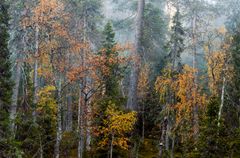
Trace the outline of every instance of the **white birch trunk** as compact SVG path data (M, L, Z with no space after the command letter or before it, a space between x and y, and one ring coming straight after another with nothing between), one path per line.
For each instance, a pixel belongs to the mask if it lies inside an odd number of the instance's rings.
M77 132L79 137L78 142L78 158L82 158L83 156L83 141L84 143L83 138L83 119L82 114L83 116L82 101L81 87L80 85L79 93L78 108L78 119L77 128Z
M221 96L221 103L219 108L218 119L218 125L220 128L220 122L222 114L222 111L224 104L225 88L226 79L227 78L223 77L223 82Z
M110 158L113 158L113 144L114 138L114 134L112 134L110 148Z
M92 119L91 116L92 110L90 102L91 101L87 102L86 109L87 107L87 116L86 125L87 123L86 130L86 147L87 151L90 151L91 149L91 145L90 147L91 143L91 122L92 124L91 119Z
M66 126L66 131L72 131L72 95L70 87L68 90L67 101L67 111Z
M55 152L55 158L59 158L60 154L60 145L62 137L62 121L61 112L62 108L61 99L61 89L62 91L61 86L62 86L61 79L59 79L58 84L58 88L57 86L58 92L58 99L57 114L57 132L56 137Z
M165 129L163 127L162 132L162 133L159 144L159 156L158 154L159 158L162 158L163 152L164 142L163 144L164 140Z

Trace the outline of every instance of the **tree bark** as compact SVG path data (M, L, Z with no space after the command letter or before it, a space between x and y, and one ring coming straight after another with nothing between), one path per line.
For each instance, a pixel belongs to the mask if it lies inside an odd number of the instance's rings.
M175 141L175 137L173 137L172 140L171 154L171 158L174 158L174 153Z
M143 103L142 116L142 140L144 143L145 135L145 106Z
M17 112L18 102L19 89L21 77L22 60L23 56L21 53L19 54L17 56L16 63L16 70L14 72L15 74L13 75L14 79L13 93L12 95L10 111L10 130L13 137L15 137L15 121ZM26 53L27 45L27 34L26 30L24 30L22 44L23 44L22 47L23 52L22 53Z
M86 122L86 150L89 151L91 150L91 145L90 147L91 143L91 138L92 140L91 135L91 113L92 111L91 106L89 102L90 101L86 101L86 106L84 107L88 108L85 110L87 110L86 119L87 117Z
M84 143L83 134L83 118L82 114L83 116L82 101L82 97L81 84L80 86L79 93L78 108L78 117L77 132L79 137L78 142L78 158L82 158L83 156L83 141Z
M225 89L226 78L224 76L223 78L223 82L221 96L221 103L219 108L218 121L218 125L220 128L220 122L222 114L222 110L224 105L224 101Z
M162 129L161 137L159 143L159 158L162 158L163 156L164 142L165 142L164 139L164 135L166 140L166 128L168 127L166 127L168 123L167 117L165 117L163 122Z
M139 66L140 68L141 63L138 63L138 61L135 61L132 66L132 68L130 78L130 83L128 95L127 108L132 110L136 110L138 108L137 105L137 89L139 70ZM135 46L134 56L139 56L140 54L140 60L143 58L141 46L141 41L143 28L144 10L145 4L145 0L138 0L138 7L136 23L136 27Z
M194 134L194 137L195 141L197 140L199 131L199 126L198 109L198 105L197 100L196 96L197 98L198 83L197 79L198 75L197 71L194 71L194 87L193 91L194 95L193 94L194 100L194 104L193 115L194 119L193 117ZM196 28L196 17L195 12L193 12L192 25L192 41L193 47L192 45L193 49L193 69L197 70L197 45Z
M164 135L165 131L163 127L162 132L159 144L159 158L162 158L163 153L163 149L164 143L163 145L164 139Z
M62 87L61 79L59 79L57 88L58 92L58 98L57 96L58 100L57 113L57 133L56 137L55 152L55 158L59 158L60 154L60 145L62 137L62 121L61 112L62 108L61 99L61 92L62 88L61 85Z
M38 91L38 63L39 47L39 26L37 23L35 33L35 52L34 56L35 60L34 61L34 77L33 81L34 85L33 100L33 106L34 104L33 110L33 114L32 112L33 118L33 122L36 123L36 108L38 100L38 95L37 97Z
M114 139L114 135L113 133L111 139L110 152L110 158L113 158L113 143Z
M72 131L72 96L71 89L69 86L68 90L67 99L67 111L66 126L66 131Z
M12 102L10 109L10 128L11 134L14 138L15 136L15 123L17 108L18 97L19 91L20 80L21 72L21 64L18 62L16 66L16 72L14 82L15 80L14 88L13 86Z
M165 142L165 147L166 151L169 151L169 136L170 128L169 121L169 117L168 115L166 129Z

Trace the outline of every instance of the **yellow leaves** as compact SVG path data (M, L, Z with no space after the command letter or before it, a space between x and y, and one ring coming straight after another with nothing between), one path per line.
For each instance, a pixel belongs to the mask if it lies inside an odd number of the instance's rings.
M147 94L147 93L149 90L149 80L150 70L150 66L147 64L145 64L140 71L138 82L138 92L139 98L145 98Z
M116 138L116 139L113 143L114 146L117 146L124 150L128 150L128 145L129 139L127 138Z
M226 79L227 78L231 77L233 75L233 71L230 63L228 62L231 57L231 53L229 51L231 45L231 41L226 41L225 43L221 44L221 48L219 51L215 51L210 54L207 54L206 58L207 62L208 73L209 81L209 86L211 91L213 95L217 95L220 94L223 77L224 75Z
M171 77L171 68L172 67L168 66L163 70L163 75L158 77L157 78L156 82L155 83L155 89L160 95L160 102L161 100L164 104L166 102L165 98L167 98L165 97L172 94L170 94L174 87L173 88L174 79L175 78Z
M216 95L217 94L220 92L220 88L219 85L221 84L222 80L222 76L224 72L226 59L226 55L225 52L213 52L213 53L208 55L207 58L208 73L209 81L209 86L212 93Z
M187 65L185 65L181 73L177 75L173 76L170 75L171 71L171 69L170 68L166 68L163 73L164 75L157 78L157 80L155 84L155 88L158 93L160 93L160 98L162 102L167 103L165 99L169 99L169 96L173 96L179 101L173 105L174 108L176 112L176 124L179 124L183 119L191 120L193 109L194 108L196 104L200 107L198 108L203 108L206 102L206 96L201 94L201 86L200 88L199 84L197 88L194 80L194 76L197 71L197 70Z
M50 65L49 56L46 54L42 54L39 58L39 63L41 64L38 69L38 75L46 78L47 81L48 79L48 81L53 79L52 69Z
M203 46L204 51L208 53L209 51L209 47L206 45Z
M218 34L219 33L223 35L225 35L227 32L227 28L226 30L225 26L220 26L222 27L218 28L217 32L218 30Z
M36 23L40 25L47 25L50 21L54 20L55 17L61 18L61 14L63 13L64 8L63 3L57 0L40 0L39 4L38 5L33 11L34 15L32 19L32 21L34 24Z
M109 103L109 105L106 111L105 112L106 119L103 120L103 126L100 126L98 130L99 130L99 132L103 137L103 138L99 143L100 146L102 147L106 147L110 141L109 139L113 136L114 136L113 143L114 146L117 146L125 150L129 149L128 148L128 143L129 139L126 136L126 134L132 131L137 120L137 116L136 112L132 112L126 113L123 112L118 110L112 103Z
M182 119L182 117L191 120L192 115L190 114L193 112L195 105L196 107L197 104L200 109L204 107L205 106L206 96L201 94L201 88L199 84L198 87L195 83L194 79L195 77L194 76L197 71L191 67L186 65L187 66L184 66L183 72L180 74L179 74L175 84L174 85L174 90L176 93L176 95L180 101L175 105L175 109L177 110L177 115L176 119L177 125Z
M57 108L57 103L55 99L54 98L54 91L57 89L53 86L49 85L50 86L47 86L39 90L38 95L39 99L37 109L38 112L43 114L48 113L56 114Z
M113 106L109 106L106 111L106 116L108 116L108 120L105 120L106 125L108 125L109 131L116 133L114 134L122 135L129 132L133 129L133 125L135 124L136 120L136 112L131 112L124 114L123 112L119 111Z

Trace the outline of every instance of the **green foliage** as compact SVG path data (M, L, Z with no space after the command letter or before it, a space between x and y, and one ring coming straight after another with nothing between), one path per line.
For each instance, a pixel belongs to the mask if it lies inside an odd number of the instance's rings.
M11 136L9 130L9 113L8 115L9 108L10 103L11 105L11 100L13 83L11 77L11 70L10 53L8 49L8 45L9 37L8 31L9 23L8 25L9 19L8 10L9 6L7 6L5 0L4 0L0 2L0 155L4 157L12 157L10 156L20 157L21 153L21 152L18 147L19 147L19 142L15 141Z
M73 14L78 17L79 20L84 21L85 19L86 24L85 28L81 28L85 30L83 31L82 29L79 33L82 37L84 36L96 46L97 46L98 49L101 44L100 43L101 33L99 27L99 23L100 25L103 19L102 6L102 0L72 0L70 3L72 4L72 7L67 8L70 9ZM68 4L69 2L68 0L65 0ZM76 26L71 26L74 27Z
M226 129L226 127L224 127L224 122L221 122L220 127L218 124L218 112L220 104L220 99L215 97L213 97L208 104L206 114L201 124L200 136L198 144L196 147L199 152L198 155L201 157L210 157L208 158L222 157L227 154L228 150L229 150L228 145Z
M98 144L98 150L102 151L102 153L105 149L107 151L110 145L110 143L112 143L114 148L119 150L115 150L115 155L119 155L123 150L127 151L129 147L130 139L129 141L129 136L128 134L134 129L134 125L137 119L136 114L136 112L124 112L120 110L119 109L115 104L110 101L109 101L106 109L103 113L101 124L99 124L97 128Z
M152 70L154 70L152 74L157 74L157 70L156 70L159 65L157 64L161 64L163 63L163 59L166 54L164 53L166 52L164 47L166 38L167 29L167 25L165 20L164 19L165 17L164 12L157 7L151 3L147 3L145 7L144 15L143 34L141 41L142 43L142 49L144 50L145 54L145 60L152 65L153 65L154 69Z
M230 28L232 35L230 51L231 53L231 60L230 60L234 70L234 74L233 75L232 80L228 86L227 87L227 92L229 93L229 97L226 97L226 101L225 102L226 106L223 108L226 127L227 129L228 127L229 142L228 142L230 150L232 156L239 156L240 152L235 149L240 147L239 146L239 142L240 137L239 132L240 122L239 117L240 111L239 107L240 99L239 101L240 95L240 38L239 27L240 29L239 21L235 21L236 26L233 28Z
M185 35L183 27L181 21L181 15L178 9L173 18L173 25L171 29L171 37L169 43L167 44L167 48L169 52L169 54L167 57L167 59L171 65L172 69L176 70L179 72L181 68L181 55L184 49L184 35Z
M150 158L157 157L158 155L158 151L157 147L158 143L157 142L155 139L146 139L140 144L139 153L139 158Z
M205 106L205 96L200 98L204 92L201 88L202 83L208 83L208 78L196 83L200 94L194 94L195 85L193 82L194 70L188 70L186 74L182 74L181 56L184 51L184 44L189 46L187 52L192 48L193 41L187 41L195 31L190 30L192 16L196 15L196 22L197 54L202 52L202 45L215 37L214 31L204 33L205 29L202 22L207 22L210 18L206 18L209 13L207 9L208 5L199 0L191 1L185 0L181 1L169 0L171 7L175 7L179 1L179 11L176 7L175 17L171 17L172 27L168 32L168 19L163 10L165 1L155 0L145 1L145 6L141 44L141 48L144 53L144 65L149 65L138 77L138 113L125 110L126 99L120 92L120 88L128 89L119 85L124 76L125 65L120 52L127 49L120 47L115 39L115 33L111 22L107 22L101 34L103 15L102 0L62 0L65 9L64 16L60 19L52 17L51 4L56 8L61 7L57 0L44 8L40 7L38 11L47 9L52 20L45 23L40 22L46 18L44 11L42 17L36 18L33 8L39 0L28 0L16 2L16 0L7 0L11 7L11 41L9 41L7 7L4 0L0 2L0 158L40 157L41 152L43 157L54 157L54 146L56 142L57 124L57 107L68 105L69 108L62 108L58 115L63 126L60 145L60 157L77 157L78 141L82 135L84 142L84 157L108 157L110 144L113 144L113 157L136 157L137 151L140 158L157 157L158 153L161 134L166 138L165 130L169 137L169 149L175 140L175 157L210 157L239 157L240 141L239 102L240 94L240 52L239 11L231 19L230 29L232 37L229 64L234 68L230 76L226 75L226 93L222 116L219 127L218 115L220 102L220 98L212 98ZM114 16L115 21L114 26L119 33L120 41L124 43L122 36L129 37L128 42L134 43L133 19L137 10L137 0L113 0L120 5L111 5L110 10L120 9L123 14ZM11 65L8 48L8 42L10 42L10 48L14 62L21 62L22 74L19 89L16 125L16 137L10 137L8 131L9 123L8 118L12 92L11 67L17 64ZM36 123L32 120L33 90L32 76L33 64L38 59L38 78L39 84L36 108L37 115ZM197 141L193 138L193 115L192 106L196 99L199 106L199 115L200 129ZM44 56L50 52L49 62L53 66L48 70L49 78L41 75L45 66ZM61 76L62 80L61 92L57 94L54 86L57 76ZM79 78L78 82L68 80L69 71L74 71L76 66L79 72L72 77ZM161 89L160 96L154 91L154 82L160 73L159 83ZM89 128L91 136L91 150L87 152L86 143L86 138ZM170 157L171 150L164 147L168 143L164 141L163 157ZM34 55L35 44L39 39L39 56ZM38 23L41 31L37 39L34 26ZM72 124L72 131L66 131L65 126L69 120ZM59 39L54 36L58 31L67 37ZM94 65L95 61L100 68L88 69L88 65ZM212 49L218 49L218 45L213 42ZM71 90L71 105L70 107L68 97ZM81 105L79 118L77 104ZM42 41L49 43L54 43L50 45L42 44ZM59 22L64 23L64 27L58 26ZM77 130L80 122L82 131ZM46 25L55 22L50 28ZM189 28L184 29L182 23ZM122 85L129 84L126 80ZM222 64L221 71L226 65ZM70 43L74 47L68 48ZM219 82L217 87L223 86ZM199 102L204 99L204 104ZM96 61L94 55L98 55ZM203 57L197 57L198 61ZM199 71L199 74L207 72ZM140 137L144 134L144 140ZM218 78L223 77L221 73ZM81 97L78 96L81 90ZM163 67L167 68L162 71Z
M233 37L231 49L232 59L232 63L234 67L235 75L234 73L234 78L233 83L234 81L234 86L235 86L233 90L234 90L234 95L235 93L234 97L237 98L233 100L236 100L238 104L240 102L237 100L236 99L240 97L240 33L237 31L236 31Z
M44 156L45 155L49 155L49 153L53 150L56 130L56 126L57 108L57 102L54 96L55 96L56 87L50 85L48 86L46 86L39 90L38 95L39 98L37 108L37 114L38 112L37 121L37 125L36 130L38 130L38 134L36 139L38 140L38 145L40 145L44 146L43 149Z
M12 91L11 91L13 83L12 84L11 77L11 70L10 72L11 66L10 59L10 54L8 48L8 41L9 37L8 30L8 23L9 19L8 12L8 7L3 0L0 5L0 48L1 53L0 54L0 77L1 75L0 82L0 106L2 109L4 105L7 109L6 104L10 104L11 100Z
M116 49L115 34L113 30L112 25L109 21L105 26L104 29L103 34L103 38L102 47L99 54L100 55L104 58L105 58L105 64L104 64L108 70L108 72L106 73L104 72L102 73L103 77L104 82L105 80L106 96L111 97L119 97L120 93L119 91L120 89L119 80L122 78L123 72L120 67L120 65L118 61L118 55L119 55Z
M234 157L238 157L240 154L240 150L239 152L240 146L240 128L238 128L231 137L230 142L228 142L230 150L230 154Z
M64 157L69 157L70 155L74 157L77 157L76 153L78 152L74 149L77 149L77 142L78 144L77 140L78 136L77 137L76 133L72 132L68 132L66 131L64 132L63 133L61 145L61 150L62 148L61 153L63 154L60 154ZM74 155L76 156L73 156Z
M103 43L103 48L107 49L106 51L107 55L113 54L112 50L113 48L116 44L115 40L114 37L115 39L115 34L113 30L113 28L111 22L107 22L107 23L104 28L103 34L104 38Z

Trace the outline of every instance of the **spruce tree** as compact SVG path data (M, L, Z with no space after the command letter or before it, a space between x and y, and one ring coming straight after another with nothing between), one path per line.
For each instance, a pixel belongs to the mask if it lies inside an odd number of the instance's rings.
M173 25L171 29L172 32L170 40L168 44L169 52L170 52L167 58L172 68L172 70L177 70L178 72L181 67L181 53L183 52L184 48L184 41L183 37L185 33L184 34L184 30L180 21L181 14L180 13L178 8L177 10L174 17L173 18Z
M240 30L240 25L237 26L238 29L232 30L233 31L231 47L231 63L234 69L233 77L231 82L227 86L227 90L228 96L224 98L226 98L224 112L225 123L228 129L228 136L229 134L231 140L227 143L230 145L230 149L232 153L232 155L239 155L240 139L239 140L240 132L240 95L240 35L239 28Z
M0 77L1 75L0 82L0 103L1 107L5 105L10 103L11 95L12 84L11 77L11 70L10 72L11 66L10 59L10 54L8 50L8 40L9 36L8 31L8 22L9 18L8 13L8 8L3 1L2 3L1 1L0 6L0 49L0 73Z
M222 125L218 127L218 112L220 104L220 99L216 97L212 97L209 102L207 106L206 113L201 124L201 130L197 148L198 148L199 153L199 157L207 157L211 158L220 157L224 157L229 149L227 143L227 136L226 129L228 129L224 126L224 122L220 124Z
M104 78L106 87L106 95L109 97L115 97L119 96L120 92L119 91L119 80L121 75L119 69L119 65L116 61L116 63L112 63L108 60L111 58L115 60L117 60L118 52L116 52L114 48L116 45L115 39L115 34L113 30L112 25L109 21L105 26L103 33L103 37L104 37L102 50L100 54L105 56L106 57L106 61L105 66L109 69L109 73L108 75L104 75Z
M0 153L1 157L14 157L17 155L16 150L17 149L12 146L16 142L13 142L9 134L11 133L8 131L9 123L9 106L11 103L12 89L13 83L11 79L11 69L10 54L8 48L8 39L9 41L8 26L9 19L8 12L8 6L7 6L5 1L4 0L0 2Z
M11 80L11 71L10 54L8 50L8 41L9 37L8 30L8 23L9 19L8 12L8 7L5 3L5 1L1 1L0 4L0 110L1 114L0 115L0 119L1 123L0 124L1 128L0 129L3 130L6 128L2 128L6 122L6 121L8 117L7 115L8 111L8 106L9 106L11 102L12 88L13 84ZM0 132L1 134L2 132L2 131Z
M233 98L235 102L238 106L239 102L240 94L240 33L237 29L236 32L234 36L233 35L232 49L231 54L232 52L232 65L233 63L235 73L234 78L234 88L232 92L236 93L233 96L236 98ZM239 27L240 29L240 26Z

